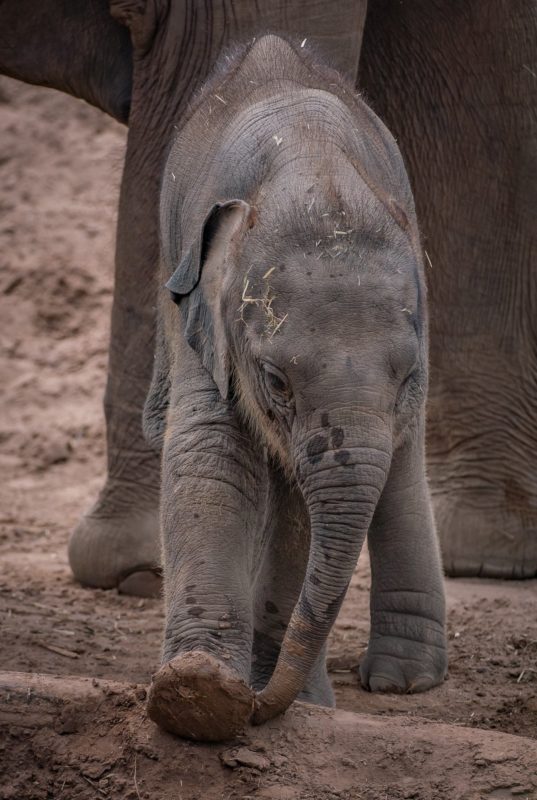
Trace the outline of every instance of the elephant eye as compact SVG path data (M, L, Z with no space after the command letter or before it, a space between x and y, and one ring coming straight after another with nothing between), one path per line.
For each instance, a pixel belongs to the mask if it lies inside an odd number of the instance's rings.
M267 370L266 376L271 389L272 390L281 393L285 392L286 388L286 384L282 378L273 372L268 372Z
M289 383L285 375L279 370L273 366L274 365L262 364L263 369L264 381L269 394L274 401L281 404L288 403L291 397L291 393Z

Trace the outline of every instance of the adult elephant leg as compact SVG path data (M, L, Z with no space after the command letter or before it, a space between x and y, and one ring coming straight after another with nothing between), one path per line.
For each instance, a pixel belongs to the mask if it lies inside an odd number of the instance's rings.
M394 454L388 479L376 510L368 536L372 574L370 639L366 656L359 669L364 686L374 691L416 692L425 690L441 682L445 676L447 665L445 633L445 605L441 564L428 489L423 466L423 432L405 443Z
M453 3L448 0L371 0L362 49L360 82L375 108L398 139L410 171L426 250L432 267L428 270L431 349L431 383L428 416L428 458L430 479L445 568L449 574L517 578L537 576L537 374L535 356L537 337L536 229L537 187L537 70L534 59L537 23L534 3L525 0Z
M108 382L105 402L108 454L108 478L99 500L74 531L70 544L69 557L75 577L85 584L107 588L119 585L123 590L152 595L160 587L154 572L159 560L157 513L159 460L144 443L141 427L141 412L152 367L152 353L154 290L154 268L157 262L156 214L157 200L157 162L148 157L148 168L142 159L136 164L132 153L140 150L140 101L133 116L120 206L116 263L116 288L113 312ZM0 6L0 72L22 80L55 88L77 95L126 123L131 105L132 50L128 31L110 17L107 0L101 0L88 4L83 1L34 3L29 0L7 0ZM135 197L143 188L145 205L133 216ZM146 149L162 150L163 141L147 140ZM48 27L50 35L43 37L43 27Z
M160 581L156 575L160 561L158 510L160 474L159 457L144 439L142 428L142 414L153 366L158 254L157 216L158 202L158 179L172 122L164 119L162 128L147 132L147 110L140 85L144 76L135 68L133 98L125 163L120 196L117 234L115 284L105 408L107 432L108 472L106 483L96 503L74 531L69 544L69 559L75 577L83 584L105 588L119 586L120 590L145 595L160 592Z
M306 505L297 487L292 487L280 471L273 468L267 507L266 541L255 588L254 619L254 636L251 681L252 686L259 691L268 683L276 664L284 636L304 580L310 545L310 526ZM326 648L323 649L298 699L319 705L334 706L334 697L326 666Z

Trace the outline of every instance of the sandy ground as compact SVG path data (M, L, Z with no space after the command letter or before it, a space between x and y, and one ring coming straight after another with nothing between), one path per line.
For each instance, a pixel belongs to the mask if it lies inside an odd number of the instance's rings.
M158 663L162 617L161 602L80 588L71 578L65 554L69 531L96 494L104 477L104 431L101 403L104 386L113 272L114 224L126 131L85 104L51 91L27 87L4 79L0 84L0 387L0 670L146 684ZM111 703L87 702L72 726L68 700L41 701L29 711L31 693L8 713L1 715L12 694L0 684L0 798L134 798L261 797L284 798L428 798L537 796L537 581L517 583L470 580L446 580L449 605L450 674L443 687L419 696L370 695L359 687L356 670L368 636L368 566L363 558L331 638L330 666L340 709L374 715L356 729L358 716L300 710L245 744L266 760L222 765L222 750L182 743L154 731L143 718L143 689L136 690ZM160 749L176 760L172 786L154 777ZM477 741L501 741L505 758L479 758ZM360 732L353 751L352 736L361 729L373 731L366 741ZM532 756L518 761L509 748ZM517 736L493 738L492 730ZM427 719L456 726L427 725ZM394 717L380 726L379 717Z

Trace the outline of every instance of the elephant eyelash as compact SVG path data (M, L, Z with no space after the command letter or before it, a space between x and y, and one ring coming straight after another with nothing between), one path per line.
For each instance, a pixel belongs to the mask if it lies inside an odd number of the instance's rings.
M261 369L265 393L268 399L280 409L285 411L293 405L293 399L288 379L280 370L272 365L261 363Z
M287 393L287 387L286 383L280 376L275 373L271 371L266 371L266 379L269 385L270 389L278 394L283 395Z

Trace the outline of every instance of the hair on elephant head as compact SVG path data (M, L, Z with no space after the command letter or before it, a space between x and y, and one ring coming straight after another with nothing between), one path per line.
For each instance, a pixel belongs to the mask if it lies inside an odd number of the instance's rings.
M256 698L255 721L262 721L284 710L304 690L319 658L350 581L365 535L394 487L409 469L420 488L416 511L428 529L426 556L437 579L440 574L423 466L423 409L427 380L426 313L417 227L408 180L394 140L366 105L328 71L307 62L280 38L264 36L199 98L172 148L165 171L161 201L161 244L168 289L181 312L180 321L162 301L170 392L164 452L163 525L168 611L164 661L175 664L178 682L197 683L184 667L189 651L201 651L227 666L244 683L250 679L254 610L262 567L278 533L271 529L270 517L278 514L262 485L271 483L273 470L282 468L289 491L299 491L306 512L310 551L289 594L294 602L281 620L277 655ZM157 674L150 703L155 720L177 732L204 739L232 732L206 694L187 723L162 711L163 689ZM188 585L204 586L208 598L196 620L196 634L188 617ZM228 531L225 545L235 557L223 563L212 542L215 530ZM214 630L215 609L223 610L232 628ZM193 520L184 509L198 504L200 491L205 505ZM241 720L250 715L251 700L245 701ZM194 550L198 559L203 549L203 566L193 567ZM429 684L440 681L441 663ZM438 612L441 631L443 607Z

